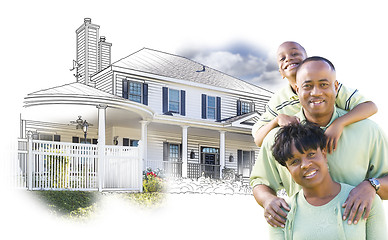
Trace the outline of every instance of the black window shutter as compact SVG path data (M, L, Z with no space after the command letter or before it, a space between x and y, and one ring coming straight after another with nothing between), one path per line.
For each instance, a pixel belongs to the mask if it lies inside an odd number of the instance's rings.
M206 119L207 115L206 117L206 98L207 98L206 94L202 94L202 119Z
M252 102L250 104L250 111L253 112L255 111L255 104L256 103Z
M123 138L123 146L130 146L130 139L128 138Z
M166 87L162 87L162 98L163 96L162 103L162 112L164 113L168 112L168 88Z
M122 81L122 97L126 99L128 99L128 80L123 79L125 80Z
M237 150L237 159L239 174L242 174L243 162L243 151L241 150Z
M184 116L185 116L185 90L181 90L181 115Z
M60 142L61 137L59 136L61 135L54 135L54 141L59 142Z
M93 138L92 140L92 144L93 144L97 145L98 143L98 139Z
M218 97L216 99L216 120L219 121L221 120L221 99L222 98Z
M143 103L144 105L148 105L148 85L149 84L145 83L143 85Z
M168 161L169 159L169 146L168 142L163 142L163 161Z
M240 116L241 114L241 101L239 100L237 100L237 116Z

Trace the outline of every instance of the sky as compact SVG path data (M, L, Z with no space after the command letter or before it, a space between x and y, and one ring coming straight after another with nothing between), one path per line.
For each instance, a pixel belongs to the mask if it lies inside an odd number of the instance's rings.
M384 120L388 117L388 106L385 102L387 83L386 68L388 52L387 46L388 42L386 4L382 1L286 1L282 0L272 1L225 1L203 1L150 0L140 1L82 1L78 0L58 1L16 1L3 2L0 11L0 34L2 76L1 99L3 111L1 122L3 129L2 145L7 144L19 133L19 113L23 111L23 99L28 93L69 83L74 82L73 72L69 71L75 58L75 30L82 24L85 17L91 18L93 23L100 25L100 36L106 36L107 41L112 43L112 60L116 61L144 47L184 56L234 76L270 90L275 91L286 83L279 75L275 60L276 48L284 41L297 41L305 47L309 56L317 55L325 57L333 62L337 70L337 79L349 87L355 88L378 105L379 111L372 119L379 123L387 134L388 130Z

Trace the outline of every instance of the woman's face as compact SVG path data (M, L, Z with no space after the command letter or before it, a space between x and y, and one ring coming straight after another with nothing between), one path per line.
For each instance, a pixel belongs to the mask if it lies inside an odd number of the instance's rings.
M328 168L327 164L326 151L319 148L315 150L311 148L303 153L301 153L297 150L293 144L292 149L293 158L286 160L286 165L294 181L303 187L308 188L312 188L318 186L328 174Z

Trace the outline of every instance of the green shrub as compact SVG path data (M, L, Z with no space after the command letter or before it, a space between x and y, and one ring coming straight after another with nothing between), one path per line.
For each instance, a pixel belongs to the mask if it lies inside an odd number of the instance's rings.
M164 180L149 168L147 170L143 172L143 191L147 193L148 192L163 192L165 189L165 184Z

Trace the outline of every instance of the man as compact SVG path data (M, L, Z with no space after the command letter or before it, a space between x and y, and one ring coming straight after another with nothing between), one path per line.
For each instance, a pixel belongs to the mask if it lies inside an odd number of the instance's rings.
M337 150L327 156L331 175L334 180L356 186L350 193L344 205L345 209L343 216L345 221L348 217L348 224L357 223L365 211L364 218L368 218L372 202L376 193L383 199L388 199L388 173L387 148L388 144L387 139L378 126L373 122L367 119L352 124L345 127L339 140ZM306 120L320 125L323 129L327 129L334 120L342 116L348 112L335 107L335 99L338 89L338 84L334 67L329 60L319 57L312 57L304 60L298 68L296 78L296 91L303 109L296 115L301 121ZM284 227L287 214L283 209L290 210L287 204L283 199L276 196L276 191L284 188L289 196L299 191L301 187L293 181L288 171L275 161L271 151L274 140L274 136L279 128L275 128L265 138L257 160L251 174L251 184L256 201L264 208L264 216L270 225Z

